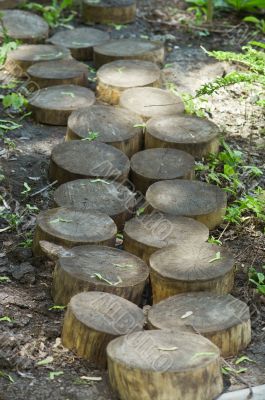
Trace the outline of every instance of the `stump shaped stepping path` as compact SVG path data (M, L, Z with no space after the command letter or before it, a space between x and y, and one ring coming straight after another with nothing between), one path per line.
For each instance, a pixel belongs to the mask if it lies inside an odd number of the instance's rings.
M99 291L112 293L138 304L140 304L142 295L149 273L147 265L139 258L127 252L106 246L94 246L79 246L71 249L71 255L66 257L60 257L56 264L53 277L52 295L56 305L57 304L67 305L73 295L83 291Z
M45 88L51 86L71 84L83 86L87 86L88 80L88 70L86 65L81 63L74 60L59 60L55 61L47 61L33 64L32 66L27 69L27 73L33 82L40 88Z
M24 75L29 67L33 64L38 62L45 61L51 61L56 60L67 59L67 60L71 58L71 54L69 50L65 48L57 46L44 44L32 44L28 45L21 45L16 49L8 52L6 61L5 65L5 69L13 75L20 77Z
M188 330L198 332L213 342L220 350L223 357L235 356L248 345L251 339L251 328L249 308L246 304L230 295L219 295L203 292L196 293L187 293L171 297L153 306L148 313L148 325L149 329L185 330L184 331Z
M126 220L131 217L135 204L135 198L134 193L124 186L118 183L104 180L78 179L61 185L54 191L54 201L57 206L64 206L72 209L97 211L105 213L113 219L120 231L122 230Z
M83 178L90 178L116 180L120 182L125 181L127 179L130 167L130 163L128 157L119 150L104 143L76 140L72 141L66 142L57 145L52 150L49 169L49 177L52 182L57 180L58 184L61 184L73 180Z
M158 148L156 149L148 149L134 154L131 160L131 172L130 176L136 190L140 191L141 193L145 194L149 186L156 182L161 180L180 179L192 179L194 176L195 159L189 154L180 150Z
M213 229L221 223L225 214L227 202L227 197L225 192L217 186L198 181L182 180L166 180L164 181L157 182L150 186L146 193L146 200L152 208L173 215L192 217L208 226L209 229Z
M136 5L135 0L83 0L82 5L82 18L85 23L99 23L104 24L108 23L123 24L129 23L134 21L136 12Z
M149 260L150 272L153 295L153 302L155 303L172 296L182 293L204 291L213 292L219 294L226 294L231 292L234 282L234 269L235 261L231 253L219 246L208 243L200 243L184 242L183 244L166 247L152 254Z
M94 47L94 61L96 68L98 68L105 64L115 61L123 59L132 59L149 61L160 64L164 63L165 52L163 43L158 42L154 42L146 40L132 39L120 39L118 40L111 40L107 42L100 45Z
M176 116L172 115L165 117L161 116L155 117L149 120L146 126L145 143L145 148L161 148L163 147L174 148L186 151L196 157L200 158L210 153L214 153L218 152L220 131L217 125L208 120L190 116Z
M107 361L106 347L110 341L122 335L142 330L145 320L144 314L142 310L134 304L125 299L112 294L101 292L83 292L74 296L71 300L69 304L65 315L62 333L62 342L64 346L76 352L78 356L87 359L100 367L106 367Z
M95 100L95 96L92 90L76 85L57 85L39 90L38 93L32 95L29 101L29 107L35 120L40 123L52 125L67 125L68 118L73 111L80 108L88 107L94 104Z
M27 43L35 43L44 41L48 37L49 31L49 27L46 21L41 17L37 15L27 11L17 10L4 10L2 12L0 32L0 38L4 37L3 28L7 36L15 40L20 40Z
M159 212L155 212L151 214L141 215L133 218L126 222L124 229L124 240L123 245L125 250L143 259L147 264L151 255L156 251L164 247L171 245L181 245L184 243L201 243L208 240L209 235L209 231L207 227L194 219L169 215Z
M97 71L97 97L102 101L114 105L119 104L120 95L125 90L130 88L147 86L160 87L160 81L161 73L159 67L155 64L149 61L131 60L117 60L104 65Z
M93 59L93 47L106 41L109 39L109 34L98 29L82 27L70 30L66 30L55 33L48 41L53 44L63 46L67 48L71 51L72 56L77 60L85 61Z
M152 117L160 115L165 116L175 114L175 115L184 112L184 107L183 103L180 98L176 96L168 91L162 89L149 87L142 88L136 88L128 89L123 92L120 97L120 106L126 109L139 115L146 121Z
M90 136L94 135L93 140L111 145L122 151L124 153L130 158L135 153L141 150L143 142L143 131L142 126L143 122L141 118L132 112L114 107L108 106L95 105L85 109L77 110L71 114L68 120L66 140L84 139L87 138L90 140Z
M60 208L51 209L41 212L38 216L33 242L33 251L35 256L41 255L43 254L40 248L39 243L40 240L45 240L70 248L78 245L87 244L100 244L110 246L115 246L117 228L113 220L105 214L93 211L78 211L67 208Z
M112 388L121 400L139 400L139 393L141 393L141 400L174 400L178 399L185 400L199 400L203 399L212 400L222 392L223 384L220 366L220 356L219 349L207 339L201 336L189 333L173 332L155 330L136 332L113 340L107 347L109 378Z

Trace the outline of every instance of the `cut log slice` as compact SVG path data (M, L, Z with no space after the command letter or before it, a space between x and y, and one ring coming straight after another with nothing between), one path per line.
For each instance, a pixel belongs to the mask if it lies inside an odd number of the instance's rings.
M104 24L109 23L122 24L126 24L134 21L136 12L136 5L135 0L96 0L98 1L90 0L83 0L82 7L82 18L85 23L99 23Z
M141 118L135 114L128 111L113 107L96 105L86 109L77 110L72 113L68 120L68 124L66 137L66 141L80 139L86 139L91 140L90 136L94 136L93 140L111 145L122 151L129 157L141 150L143 142L143 131L142 126L143 122Z
M148 313L148 325L149 329L159 329L192 331L198 332L213 342L220 349L222 357L228 357L237 355L241 350L245 349L251 340L251 328L249 308L246 304L230 295L219 295L203 292L196 293L188 293L170 297L153 306Z
M139 258L127 252L114 248L103 246L79 246L71 249L72 255L67 257L60 257L56 264L53 277L52 295L56 305L57 304L67 305L73 295L83 291L98 291L112 293L138 304L140 304L142 295L149 273L147 265Z
M157 182L150 186L146 193L146 199L149 204L149 209L155 209L173 215L192 217L208 226L209 229L213 229L221 223L225 214L227 201L227 197L225 192L217 186L198 181L180 180L169 180Z
M30 78L34 83L34 87L45 88L51 86L62 85L75 84L73 85L87 86L88 80L88 70L86 65L81 63L74 60L60 60L56 61L49 61L37 63L33 65L27 69L27 73Z
M17 49L10 51L7 55L7 59L5 65L5 69L11 74L15 76L20 77L25 76L27 69L33 64L37 62L58 60L71 58L71 54L69 50L65 48L57 46L51 45L42 44L36 45L20 45Z
M230 293L233 287L234 279L234 269L235 261L232 255L226 250L219 246L208 243L199 243L185 242L179 245L166 247L152 254L149 260L151 281L153 293L153 302L155 303L172 296L182 293L204 291L213 292L219 294L225 294Z
M125 299L112 294L101 292L83 292L76 295L71 299L66 312L63 325L62 336L62 342L65 347L75 351L78 356L93 362L99 367L106 367L107 363L106 347L110 341L118 337L129 333L143 330L145 318L142 310L134 304Z
M75 59L85 61L92 60L93 56L93 47L107 41L110 37L108 33L97 29L91 28L82 27L70 30L66 30L55 33L48 41L53 44L63 46L70 49L72 55Z
M22 0L0 0L0 8L1 10L6 9L10 9L14 8L19 7L20 4L23 4L24 1Z
M146 87L142 88L138 88L128 89L123 92L120 97L120 106L139 115L146 121L152 117L160 115L160 116L164 116L168 115L177 114L184 112L184 107L183 103L180 98L165 90L157 88Z
M120 182L126 181L127 179L130 167L130 163L128 157L119 150L104 143L75 140L75 141L66 142L59 144L52 149L49 171L49 175L51 182L56 181L60 184L73 180L83 178L90 178L116 180Z
M93 211L78 211L65 208L57 208L44 211L38 215L37 220L33 243L33 251L35 256L44 255L39 245L39 240L45 240L70 248L78 245L87 244L99 244L111 246L115 246L117 228L113 220L105 214Z
M95 103L95 96L92 90L76 85L58 85L44 88L33 94L29 101L29 107L32 112L32 115L37 122L50 125L67 125L68 118L74 110L91 106Z
M149 186L156 182L161 180L180 179L194 179L194 171L195 159L189 154L179 150L158 148L156 149L148 149L134 154L131 160L131 174L130 176L136 190L140 191L141 193L145 194Z
M160 148L165 147L174 148L186 151L196 157L200 158L210 153L217 153L219 149L219 140L220 132L218 127L213 123L205 119L189 116L176 116L173 115L165 117L155 117L149 120L146 127L145 144L145 148Z
M3 38L5 33L9 37L15 40L20 40L27 43L35 43L42 42L48 37L49 31L49 27L46 21L41 17L37 15L27 11L17 10L4 10L2 12L0 32L0 38Z
M109 63L113 61L128 59L132 59L149 61L160 64L164 64L165 52L163 43L144 40L134 39L120 39L118 40L112 40L100 45L94 47L94 61L96 68L98 68L105 64Z
M208 240L209 235L209 231L206 226L191 218L168 215L160 212L153 212L155 213L142 215L135 217L126 222L124 229L124 240L123 245L125 250L143 259L148 264L150 256L156 251L164 247L171 245L181 245L184 243L201 243Z
M174 400L178 399L185 400L199 400L203 399L212 400L222 392L223 384L220 366L220 351L212 342L202 336L190 333L173 332L154 330L137 332L114 339L107 347L109 379L112 388L121 400L139 400L139 393L141 393L141 400Z
M120 95L125 90L130 88L147 86L158 87L160 86L160 77L161 73L159 67L155 64L149 61L131 60L118 60L104 65L97 71L97 97L102 101L114 105L119 104Z
M120 231L122 230L126 220L128 220L132 215L135 204L135 197L134 193L124 186L115 182L100 180L79 179L63 184L56 189L54 193L54 201L57 206L64 206L72 209L83 210L91 210L105 213L113 219Z

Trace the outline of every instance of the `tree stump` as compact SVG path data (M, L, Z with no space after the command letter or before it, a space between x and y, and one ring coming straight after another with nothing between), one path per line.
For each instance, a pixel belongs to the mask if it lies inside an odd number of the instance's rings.
M163 65L165 56L165 51L163 43L137 39L120 39L118 40L111 40L107 42L100 45L94 47L94 61L96 68L98 68L105 64L109 63L113 61L128 59L132 59L149 61Z
M44 211L39 214L37 218L36 227L33 242L33 252L35 256L39 256L43 255L39 243L40 240L46 240L63 246L69 248L84 244L100 244L110 246L115 246L117 229L116 225L110 217L105 214L93 211L78 211L67 208L56 208Z
M147 86L158 87L160 86L160 70L157 65L149 61L131 60L118 60L104 65L97 71L97 97L102 101L114 105L119 104L120 95L125 90L130 88Z
M149 120L146 127L145 142L145 148L162 148L166 147L179 149L187 152L191 154L195 157L201 158L210 153L217 153L219 149L219 138L220 132L218 127L213 123L207 120L196 117L186 116L178 116L172 115L167 117L161 116L155 117Z
M54 193L54 201L57 206L64 206L72 209L81 210L87 210L103 212L110 216L113 219L117 226L120 232L123 228L126 220L128 220L132 215L135 204L135 198L134 193L124 186L118 183L104 180L97 180L81 179L65 183L57 188Z
M32 115L37 122L50 125L67 125L67 121L72 111L81 108L88 107L94 104L95 100L95 95L90 89L75 85L69 85L60 85L44 88L33 94L29 100L29 107L32 112Z
M107 350L109 378L111 387L121 400L152 400L156 399L163 400L212 400L222 392L223 384L220 363L220 356L219 349L207 339L202 336L190 333L173 332L154 330L148 331L136 332L116 339L109 343Z
M201 243L184 242L183 244L166 247L152 254L149 260L151 281L153 294L153 302L157 303L162 300L181 293L204 291L213 292L219 294L226 294L231 292L234 282L234 267L235 261L232 255L226 250L219 246L201 242Z
M204 292L198 293L187 293L171 297L153 306L148 313L148 325L149 329L185 330L184 331L188 330L198 332L213 342L220 349L222 357L236 356L239 352L247 347L251 340L251 328L249 308L246 304L230 295L220 295Z
M139 115L146 121L152 117L157 115L164 116L181 113L184 111L184 107L183 103L180 98L176 96L168 91L157 88L146 87L142 88L138 88L128 89L123 92L120 97L120 106L135 113Z
M80 139L92 140L90 136L95 136L93 140L111 145L125 153L129 158L138 151L141 150L143 142L143 131L142 126L143 122L141 118L129 111L113 107L107 106L96 105L85 109L76 110L69 116L66 137L66 141Z
M89 178L116 180L120 182L126 181L130 167L130 163L128 157L119 150L104 143L96 142L92 142L76 140L59 144L53 148L51 155L49 170L49 177L52 182L56 180L60 184L76 179Z
M71 58L71 54L69 50L65 48L57 46L51 45L42 44L36 45L21 45L16 49L8 52L6 61L5 65L5 69L11 74L17 77L24 77L28 68L33 64L37 62L44 61L51 61Z
M126 222L124 229L124 239L123 246L125 250L143 259L148 265L150 256L156 251L164 247L171 245L181 245L184 243L201 243L208 240L209 235L209 231L206 226L193 219L185 217L180 217L169 215L159 212L153 212L155 213L142 215L135 217Z
M27 11L17 10L3 10L2 13L0 31L0 38L3 39L4 35L4 29L7 36L15 40L20 40L26 43L35 43L42 42L48 37L49 31L49 27L46 21L41 17L37 15Z
M163 212L174 215L191 217L205 224L209 229L213 229L221 223L226 211L227 197L225 192L217 186L198 181L180 180L170 180L157 182L150 186L146 193L146 199L149 204L149 209L156 209Z
M53 44L63 46L67 48L71 51L72 56L77 60L85 61L92 60L93 56L93 47L107 41L110 37L108 33L97 29L91 28L82 27L70 30L66 30L55 33L48 41Z
M131 160L131 172L130 177L135 187L135 189L145 194L149 186L156 182L161 180L180 179L194 179L194 170L195 160L190 154L176 149L168 149L158 148L156 149L148 149L134 154Z
M57 262L54 271L53 277L52 294L55 304L67 305L71 298L76 294L83 291L100 291L115 294L140 305L142 295L149 273L147 265L139 258L127 252L114 248L103 246L94 246L79 246L71 249L72 255L67 257L60 257Z
M96 23L105 24L109 23L122 24L126 24L134 21L136 12L136 5L135 0L99 0L95 1L91 0L83 0L82 5L82 18L85 23Z
M16 8L17 7L25 1L21 0L0 0L0 8L1 10L8 9Z
M101 292L84 292L78 294L71 298L65 315L62 333L62 342L65 347L75 351L78 356L86 359L94 363L99 367L105 368L107 364L107 359L106 348L109 342L118 337L133 332L142 331L145 319L143 311L134 304L125 299L112 294Z
M49 61L37 63L33 65L27 69L27 73L30 78L33 82L35 88L45 88L51 86L75 84L73 85L87 86L88 80L88 70L86 65L78 62L74 60L59 60L57 61Z

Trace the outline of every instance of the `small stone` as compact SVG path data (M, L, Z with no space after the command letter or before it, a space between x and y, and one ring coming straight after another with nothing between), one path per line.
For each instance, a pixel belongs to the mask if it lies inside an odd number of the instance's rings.
M34 283L35 281L35 269L30 263L26 262L25 262L18 265L14 265L12 269L12 274L13 278L20 281L24 283Z

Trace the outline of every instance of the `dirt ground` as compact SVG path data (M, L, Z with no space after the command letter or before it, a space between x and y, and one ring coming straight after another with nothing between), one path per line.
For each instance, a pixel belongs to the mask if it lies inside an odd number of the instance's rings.
M24 125L8 135L18 145L13 151L2 145L0 152L0 157L4 179L0 184L1 195L4 200L4 206L18 213L25 213L17 232L7 231L1 233L3 241L0 248L0 276L8 276L11 281L0 283L0 316L7 316L12 320L0 322L0 400L95 400L105 400L116 398L109 390L105 371L98 370L91 364L74 356L74 354L61 346L60 339L63 311L49 310L53 305L50 293L53 263L34 259L30 248L21 247L27 233L33 230L36 216L34 212L25 212L26 203L36 206L41 210L52 205L52 188L36 193L48 185L47 170L51 150L55 145L63 140L66 128L40 125L27 118L20 122ZM175 83L179 90L192 93L202 83L224 72L227 66L215 62L206 55L200 46L210 49L228 49L239 50L241 45L253 38L253 34L246 25L233 18L225 25L226 19L219 18L214 30L209 36L205 36L205 32L197 28L189 29L180 22L185 15L182 3L175 1L181 10L175 14L173 1L139 1L138 14L136 22L118 30L113 27L101 27L111 32L112 37L147 37L165 41L168 53L164 73L164 82ZM265 303L248 284L246 271L249 266L259 267L264 263L265 249L264 236L261 232L264 227L258 227L250 224L240 229L223 224L213 233L216 238L221 234L225 246L231 250L237 260L237 276L233 294L247 303L250 307L252 322L252 341L248 349L240 354L248 356L254 362L247 362L240 366L247 367L246 371L239 375L239 380L232 375L225 376L226 391L249 385L265 384ZM228 90L223 90L207 102L207 115L221 127L227 140L234 148L241 149L246 155L249 165L255 165L264 170L265 122L263 110L254 104L253 96L247 96L240 85ZM27 198L21 194L24 181L30 185L31 191ZM37 363L49 356L53 357L53 362L39 367ZM102 377L100 382L80 378L85 377ZM264 187L264 175L256 184ZM7 225L0 216L0 229ZM61 372L53 380L50 372ZM234 367L234 359L226 360ZM172 25L172 17L176 22ZM7 117L2 112L2 118Z

